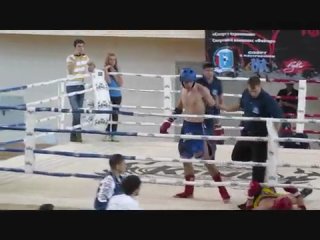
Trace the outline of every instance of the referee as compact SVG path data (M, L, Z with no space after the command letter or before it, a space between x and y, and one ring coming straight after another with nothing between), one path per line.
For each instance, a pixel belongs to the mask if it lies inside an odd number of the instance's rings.
M247 83L247 87L242 94L240 102L232 106L221 105L220 109L230 112L242 110L244 111L244 117L253 117L276 118L282 118L283 114L281 109L276 101L272 97L272 96L262 89L260 78L257 75L249 78ZM243 161L266 162L267 158L267 142L245 141L238 141L234 147L232 155L232 160ZM268 133L265 121L243 121L242 125L243 129L241 133L242 136L249 136L266 137ZM252 170L252 181L264 182L265 178L265 167L258 167L254 166ZM280 124L277 124L277 128L279 128Z

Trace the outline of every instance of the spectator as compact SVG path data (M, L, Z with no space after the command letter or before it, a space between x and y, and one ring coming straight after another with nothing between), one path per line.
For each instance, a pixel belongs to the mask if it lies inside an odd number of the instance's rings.
M54 210L54 205L52 204L42 204L39 208L39 210Z
M96 68L96 66L94 62L92 61L90 61L87 63L88 67L88 72L90 73L94 73Z
M221 80L217 79L214 73L214 65L209 62L205 62L202 67L203 71L203 75L201 78L197 79L197 83L198 83L204 86L209 89L210 93L214 99L218 104L218 105L222 105L223 103L223 86ZM213 135L220 136L224 134L224 132L220 123L219 119L205 119L204 121L205 125L209 132ZM207 106L205 115L206 114L213 115L220 115L220 109L214 106L215 107L209 107ZM218 144L222 144L225 142L223 141L214 141Z
M286 116L289 114L296 116L297 112L298 99L289 99L291 100L285 99L280 99L278 100L280 107L281 107L284 114ZM284 97L288 96L293 97L298 97L298 90L295 89L293 83L286 83L286 88L280 90L277 95L279 97Z
M121 174L123 174L126 170L126 166L124 158L121 154L115 154L110 158L109 163L111 171L107 174L107 175L100 183L97 192L94 204L94 208L97 210L106 210L109 201L112 196L122 194L123 192L121 185L123 178Z
M122 183L122 187L124 194L118 195L111 198L107 208L107 210L142 210L139 205L138 201L134 199L134 197L139 195L140 188L141 184L141 181L139 177L134 175L130 175L125 178Z
M88 68L87 64L89 61L89 57L85 54L84 49L85 42L81 39L76 39L73 44L74 48L74 53L68 56L66 60L67 64L67 68L68 76L74 78L73 80L69 80L66 84L66 90L68 94L73 92L84 91L84 79L85 79L82 75L88 73ZM75 110L83 107L84 94L76 94L78 95L69 96L69 99L72 110ZM72 126L78 126L74 129L81 129L80 125L81 121L81 113L73 113ZM75 142L82 142L81 133L71 133L70 137L70 141Z
M120 88L121 87L123 86L123 79L121 75L110 75L109 72L120 72L119 68L117 58L115 54L113 53L108 53L108 54L106 58L104 67L105 71L105 78L107 83L110 88L114 88L116 89L111 89L109 90L111 103L116 105L120 105L122 101L122 96ZM108 124L107 128L106 129L107 132L116 132L118 124L114 123L113 124ZM112 115L111 120L114 122L118 122L118 114L116 113ZM116 141L118 141L113 137L115 136L110 136L110 139L108 139L108 135L105 140ZM118 106L113 108L114 112L119 110Z
M278 99L278 102L284 114L284 117L289 118L296 118L297 114L297 111L298 99ZM298 90L295 89L293 83L286 83L286 88L281 89L276 96L281 97L288 97L286 96L293 97L298 97ZM293 137L293 134L292 129L293 131L294 124L288 123L283 123L280 128L279 135L281 137ZM284 146L287 144L285 143L280 143L280 145Z
M298 99L291 99L289 100L285 99L281 99L277 101L279 102L279 104L283 111L286 118L296 118L297 115ZM294 131L295 127L295 124L287 123L283 123L279 132L279 137L286 138L308 138L308 135L304 133L297 133ZM280 142L279 145L285 147L283 148L305 149L309 149L311 148L310 143L302 142L286 141L288 142ZM280 90L277 96L287 96L298 97L298 90L295 89L293 83L286 83L286 88Z

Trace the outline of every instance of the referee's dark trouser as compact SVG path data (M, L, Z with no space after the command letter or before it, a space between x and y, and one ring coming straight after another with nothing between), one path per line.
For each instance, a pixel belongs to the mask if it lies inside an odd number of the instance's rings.
M267 159L267 142L262 142L242 141L238 141L235 145L232 153L232 157L231 157L233 161L239 161L246 162L250 161L259 162L265 163ZM258 167L254 166L252 170L252 180L260 182L264 182L265 180L265 167Z

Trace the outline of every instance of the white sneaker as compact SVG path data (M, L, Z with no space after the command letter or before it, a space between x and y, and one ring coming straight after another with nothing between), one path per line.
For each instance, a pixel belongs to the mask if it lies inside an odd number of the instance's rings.
M116 139L115 136L110 136L110 141L114 142L118 142L120 141Z
M104 142L107 142L111 140L110 138L111 137L107 135L105 136L104 137L102 141Z

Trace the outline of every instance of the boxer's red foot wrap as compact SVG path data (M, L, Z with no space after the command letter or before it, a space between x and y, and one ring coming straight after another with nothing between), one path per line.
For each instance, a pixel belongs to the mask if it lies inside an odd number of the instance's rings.
M193 197L194 187L195 186L189 185L185 185L185 189L184 192L176 194L174 197L179 198L191 198ZM185 178L186 181L193 181L195 180L195 176L193 175L186 175Z
M230 200L230 196L226 188L227 187L221 186L218 187L219 191L219 192L223 200L226 201ZM212 177L215 182L222 182L221 176L219 172L217 175L216 173L216 175Z

